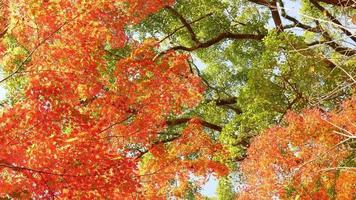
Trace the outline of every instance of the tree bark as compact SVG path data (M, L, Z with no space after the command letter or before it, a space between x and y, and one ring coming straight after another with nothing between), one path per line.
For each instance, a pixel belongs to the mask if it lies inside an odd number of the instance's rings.
M337 6L346 7L356 8L356 1L354 0L319 0L317 1L322 2L324 3L333 5Z

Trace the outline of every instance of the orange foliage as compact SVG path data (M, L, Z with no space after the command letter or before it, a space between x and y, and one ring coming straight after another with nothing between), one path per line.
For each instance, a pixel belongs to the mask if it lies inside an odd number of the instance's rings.
M317 110L306 110L300 115L293 113L289 113L286 120L288 125L283 127L273 127L254 139L248 151L248 158L242 164L242 170L245 174L247 185L245 190L238 199L253 199L257 196L262 199L272 198L274 196L286 199L299 197L301 199L332 199L332 194L327 191L335 191L338 199L353 199L352 195L355 190L355 182L354 171L351 172L341 171L339 175L337 168L350 153L348 145L340 142L347 138L341 134L345 134L353 137L356 130L354 123L356 120L356 100L355 98L344 103L341 111L327 114Z
M141 45L133 44L131 57L119 59L114 69L107 75L107 69L105 45L115 48L124 46L127 41L124 31L125 26L136 23L165 6L174 3L170 0L120 0L108 0L70 1L66 0L45 1L10 0L2 8L1 13L9 13L7 17L9 25L8 33L30 52L17 55L5 54L0 61L9 72L14 72L28 80L24 98L14 105L8 106L0 112L0 197L8 195L17 198L49 199L55 196L66 199L78 198L91 199L119 199L124 197L143 198L142 181L138 166L141 159L136 159L138 151L130 147L135 145L149 150L160 163L153 163L152 171L166 166L165 171L172 172L180 167L201 174L213 169L220 171L226 170L208 158L202 158L197 161L180 160L178 155L184 156L199 150L204 155L218 149L202 132L201 128L189 136L187 132L168 149L163 145L153 145L159 133L166 128L165 119L172 114L181 114L182 110L196 105L201 99L201 94L204 90L199 78L190 73L185 55L169 53L154 62L156 41L148 41ZM164 183L169 179L162 174L162 180L157 177L151 180ZM11 48L2 41L3 52ZM189 137L198 139L196 144L189 141ZM14 62L23 61L18 69ZM111 75L114 82L109 81Z
M336 194L337 192L336 199L338 200L356 199L355 193L356 189L355 182L356 184L356 173L353 171L341 171L336 181Z
M204 175L214 173L218 176L223 176L228 174L228 170L227 167L212 159L214 157L224 152L220 144L214 143L204 131L202 126L198 124L196 119L192 119L183 131L181 136L173 141L164 151L164 145L161 145L159 154L157 153L158 149L156 147L150 150L153 156L147 158L144 162L144 167L141 172L142 179L144 183L144 190L147 197L151 199L166 199L167 191L170 191L169 195L182 198L189 186L188 183L194 176L195 178L204 177ZM206 179L198 181L198 184L203 184ZM176 182L172 183L173 179Z

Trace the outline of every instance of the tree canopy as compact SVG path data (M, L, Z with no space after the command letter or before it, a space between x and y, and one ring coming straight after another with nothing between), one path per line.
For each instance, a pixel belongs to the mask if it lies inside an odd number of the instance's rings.
M6 90L6 95L0 102L0 199L210 199L202 194L202 187L213 176L219 180L215 198L224 200L235 199L355 199L356 181L355 156L356 107L355 90L356 2L351 0L144 0L0 0L0 86Z

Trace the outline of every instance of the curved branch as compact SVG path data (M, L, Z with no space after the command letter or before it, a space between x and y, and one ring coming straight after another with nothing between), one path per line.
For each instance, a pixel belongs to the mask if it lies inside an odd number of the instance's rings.
M165 54L169 52L179 50L191 52L192 51L199 49L207 48L222 41L226 39L246 40L262 40L265 36L266 35L246 34L239 34L228 32L225 32L221 33L217 36L211 39L201 43L194 45L196 46L189 47L181 46L176 46L168 49L156 55L154 59L155 60Z
M169 10L172 14L179 18L179 19L184 26L185 26L188 31L190 35L192 40L196 43L199 44L200 42L197 38L195 33L192 28L189 22L179 13L174 8L170 6L165 6L165 8Z

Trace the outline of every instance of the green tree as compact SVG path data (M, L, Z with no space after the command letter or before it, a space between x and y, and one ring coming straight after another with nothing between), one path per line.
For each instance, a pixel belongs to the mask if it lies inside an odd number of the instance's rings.
M219 182L217 190L217 195L219 200L231 200L235 199L235 192L234 194L233 186L229 177L224 177L220 179Z

